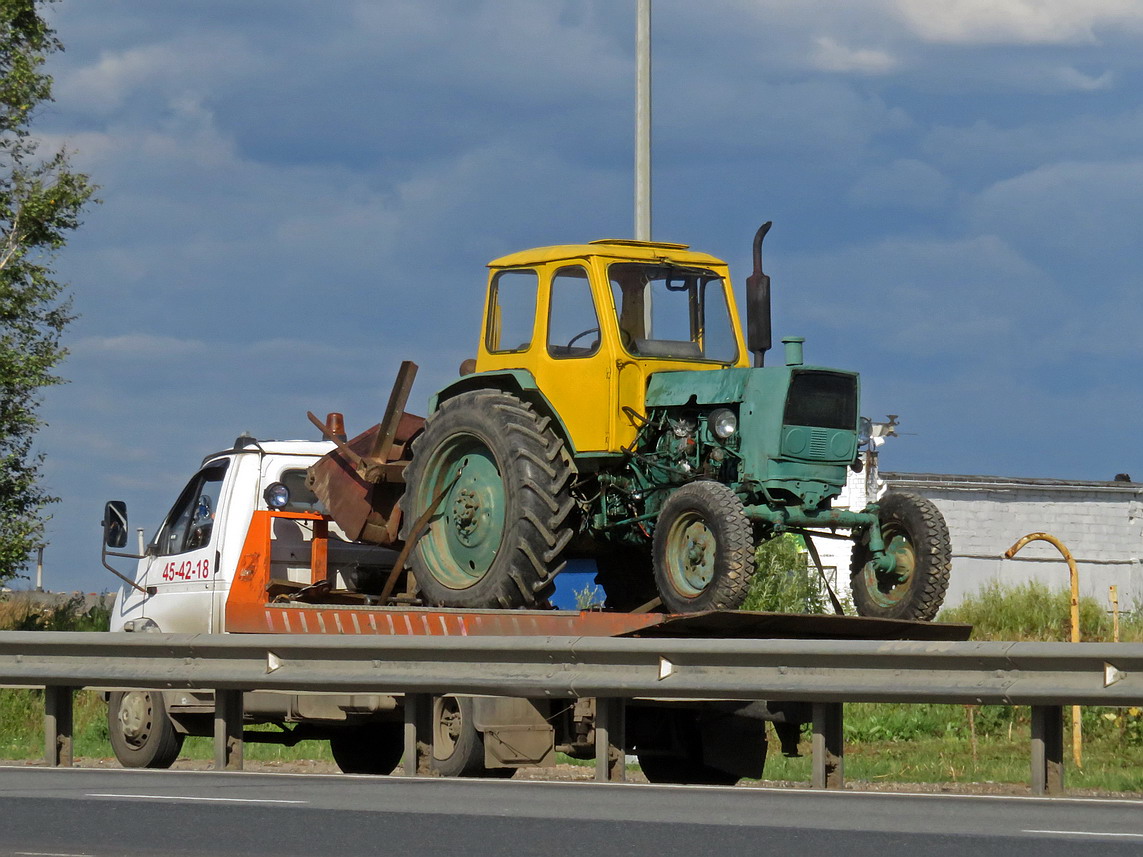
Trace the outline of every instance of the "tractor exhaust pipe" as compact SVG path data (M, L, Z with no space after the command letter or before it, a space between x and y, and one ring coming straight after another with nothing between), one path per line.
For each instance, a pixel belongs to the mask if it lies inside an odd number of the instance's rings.
M762 272L762 243L772 225L772 221L767 221L758 229L753 242L753 273L748 277L746 286L747 310L747 340L748 350L754 354L753 366L758 367L764 366L765 352L772 348L771 300L770 277Z

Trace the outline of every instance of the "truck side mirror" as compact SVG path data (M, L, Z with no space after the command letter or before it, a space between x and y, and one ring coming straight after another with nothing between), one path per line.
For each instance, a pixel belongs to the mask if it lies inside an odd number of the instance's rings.
M104 531L104 540L106 547L114 549L120 549L126 547L128 536L128 524L127 507L124 501L113 500L106 503L102 524Z

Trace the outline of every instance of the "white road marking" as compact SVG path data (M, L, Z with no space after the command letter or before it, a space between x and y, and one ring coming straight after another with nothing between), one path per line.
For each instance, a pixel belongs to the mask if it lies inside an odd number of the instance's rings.
M190 801L195 802L257 803L264 804L308 804L306 800L253 799L164 795L134 794L98 793L87 793L88 797L118 798L148 800Z
M75 854L51 852L13 852L14 857L93 857L89 854Z
M1023 833L1081 836L1110 837L1143 838L1143 833L1102 832L1098 831L1061 830L1039 829L1024 829Z

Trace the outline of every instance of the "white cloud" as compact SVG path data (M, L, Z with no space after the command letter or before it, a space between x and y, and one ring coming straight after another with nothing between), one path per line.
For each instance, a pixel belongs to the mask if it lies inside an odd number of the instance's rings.
M850 48L827 36L823 36L815 39L815 49L812 53L812 60L815 67L821 70L833 72L852 72L875 75L884 74L894 70L898 64L897 60L887 52L868 48L856 49Z
M1143 27L1143 3L1138 0L986 0L896 0L897 11L914 33L926 41L953 44L1015 44L1034 45L1095 43L1100 29L1116 27Z
M800 285L788 298L800 320L810 320L855 341L867 341L875 350L923 359L938 355L964 355L980 349L992 349L1012 340L1029 314L1025 310L1030 294L1049 295L1053 286L1043 272L994 235L953 240L890 238L867 245L845 247L793 259L784 278Z
M876 167L862 174L848 191L848 198L855 206L873 208L891 207L921 210L937 208L946 202L950 194L951 184L947 178L931 165L915 159L899 159L883 167Z
M105 50L91 62L77 66L65 65L56 73L54 89L57 99L67 103L70 110L103 117L111 116L125 109L154 109L156 93L165 99L197 97L251 72L257 65L256 53L237 35L214 33L208 36L191 34L174 39L135 45L119 50Z
M1138 191L1143 185L1143 160L1088 162L1079 161L1048 164L994 184L982 192L970 205L970 216L976 228L999 233L1038 254L1053 258L1064 257L1073 264L1099 261L1104 289L1114 284L1115 280L1108 281L1108 271L1129 271L1137 278L1136 258L1139 252L1139 223L1143 221L1143 198Z

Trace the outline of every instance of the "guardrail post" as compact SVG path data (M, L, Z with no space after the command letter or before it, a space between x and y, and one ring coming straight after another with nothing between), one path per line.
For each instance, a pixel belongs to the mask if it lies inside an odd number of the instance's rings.
M45 761L47 765L55 767L62 766L70 767L73 763L73 696L74 688L69 686L46 686L45 692L44 738L45 744Z
M242 690L215 690L214 738L214 770L241 770L243 766L243 709Z
M595 780L599 782L626 782L625 702L624 698L597 698L596 703L595 744ZM610 760L617 756L617 760L613 766Z
M816 789L844 789L843 703L814 703L812 707L813 727L812 750L812 787Z
M1031 748L1032 792L1038 795L1062 794L1064 789L1063 706L1031 706Z
M418 776L421 758L420 745L422 738L427 745L431 747L431 738L425 734L431 710L431 697L425 694L406 694L403 699L404 717L404 747L403 758L404 775L411 777Z

